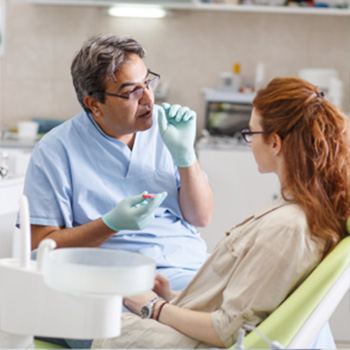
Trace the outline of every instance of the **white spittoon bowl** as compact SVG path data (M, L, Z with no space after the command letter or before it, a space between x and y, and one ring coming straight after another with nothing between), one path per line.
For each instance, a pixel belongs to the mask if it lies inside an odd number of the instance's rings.
M118 250L95 248L62 248L50 251L45 254L43 266L44 281L50 287L58 291L76 294L106 297L116 295L122 296L142 294L152 289L154 285L155 272L156 266L154 260L141 254Z

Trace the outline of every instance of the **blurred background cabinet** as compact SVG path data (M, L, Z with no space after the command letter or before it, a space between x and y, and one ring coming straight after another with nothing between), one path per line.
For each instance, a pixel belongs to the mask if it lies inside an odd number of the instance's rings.
M213 219L208 227L199 229L202 236L207 242L209 251L212 252L219 240L224 236L226 231L242 221L247 216L256 210L278 198L279 196L279 184L276 174L259 174L252 152L248 146L240 144L238 140L236 144L221 145L209 144L197 144L197 152L199 161L203 169L206 173L209 179L214 195L215 206Z
M19 208L20 198L23 192L25 174L31 155L31 148L22 149L20 148L16 148L0 147L0 168L5 168L9 171L5 177L0 177L0 258L18 257L20 251L18 243L20 239L20 231L15 226Z
M16 178L1 180L0 183L0 253L0 258L8 258L13 256L13 244L16 236L18 238L18 230L15 226L17 215L19 209L19 205L20 197L23 192L24 181L24 177L16 177Z

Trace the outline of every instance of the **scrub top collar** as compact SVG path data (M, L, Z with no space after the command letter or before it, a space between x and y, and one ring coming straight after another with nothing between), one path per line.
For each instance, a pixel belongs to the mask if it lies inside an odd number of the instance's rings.
M94 119L91 114L92 113L86 113L88 117L91 122L95 127L96 129L103 137L112 142L124 145L127 147L124 143L116 138L112 137L108 135L102 130L98 124ZM137 137L137 133L135 133L135 138L134 142L136 142Z

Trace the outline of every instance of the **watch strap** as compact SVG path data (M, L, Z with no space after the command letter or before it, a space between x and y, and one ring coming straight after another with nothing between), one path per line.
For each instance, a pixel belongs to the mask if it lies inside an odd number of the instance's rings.
M158 311L156 316L155 314L153 318L157 321L159 321L160 315L161 312L165 304L168 304L168 301L164 301L160 306L158 310Z
M154 305L158 300L162 300L162 298L158 296L148 301L143 305L141 309L146 308L148 308L150 311L148 315L146 316L142 316L142 318L152 318L153 316L154 309Z

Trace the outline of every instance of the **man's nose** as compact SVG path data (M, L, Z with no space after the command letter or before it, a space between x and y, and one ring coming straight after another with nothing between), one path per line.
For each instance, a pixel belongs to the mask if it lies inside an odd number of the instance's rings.
M143 94L140 100L139 101L140 104L152 104L154 101L154 93L152 89L150 88L146 88L145 86L143 93Z

